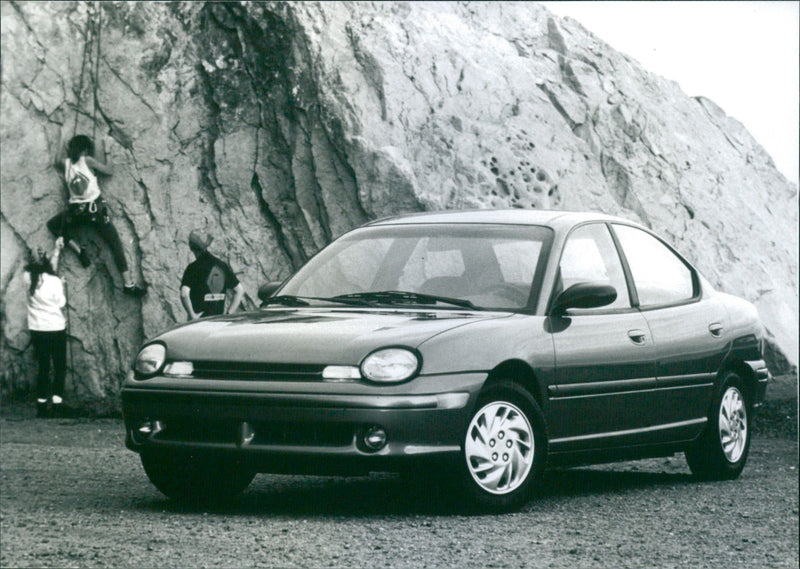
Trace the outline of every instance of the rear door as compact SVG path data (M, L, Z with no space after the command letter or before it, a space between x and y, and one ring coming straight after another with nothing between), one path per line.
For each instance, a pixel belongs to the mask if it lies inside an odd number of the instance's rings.
M553 295L578 282L598 282L613 286L617 292L617 300L609 306L592 309L571 309L566 316L549 318L556 359L555 382L549 393L548 425L551 449L555 452L634 444L648 441L648 429L655 417L655 349L646 320L633 305L622 264L608 226L603 223L592 223L575 228L567 239L559 264L560 283Z
M723 306L713 297L703 297L700 281L695 271L667 245L650 233L635 227L613 223L613 229L620 243L632 277L636 300L652 334L657 362L656 371L659 395L654 424L671 438L678 440L693 437L704 425L712 395L715 377L728 348L724 339L728 316Z

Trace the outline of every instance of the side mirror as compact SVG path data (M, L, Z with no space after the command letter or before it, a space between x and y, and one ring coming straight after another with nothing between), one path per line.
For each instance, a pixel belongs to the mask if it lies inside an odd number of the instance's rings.
M260 286L258 290L258 297L263 303L279 288L282 283L281 281L271 281Z
M606 306L614 302L617 297L617 292L613 286L588 282L579 282L569 287L558 295L552 305L551 314L555 315L564 314L569 308L593 308Z

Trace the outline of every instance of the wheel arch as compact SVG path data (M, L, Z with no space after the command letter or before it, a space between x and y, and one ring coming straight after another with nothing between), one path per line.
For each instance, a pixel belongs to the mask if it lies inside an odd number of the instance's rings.
M505 380L509 380L521 386L531 395L542 410L545 409L546 389L537 376L534 370L528 363L518 359L512 359L500 363L491 370L483 386L482 391L489 387Z
M751 407L755 401L755 396L758 381L753 369L743 360L734 357L730 357L724 361L717 375L716 390L721 388L723 379L728 372L733 372L737 374L742 381L745 392L746 400Z

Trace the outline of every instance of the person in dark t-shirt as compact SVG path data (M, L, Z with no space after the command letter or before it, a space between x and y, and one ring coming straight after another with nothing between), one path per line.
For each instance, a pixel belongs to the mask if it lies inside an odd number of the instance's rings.
M227 313L234 313L238 308L245 292L242 285L228 264L208 252L208 247L213 239L211 235L204 235L197 231L192 231L189 237L189 246L195 257L195 261L189 264L184 272L181 282L180 294L182 303L190 321L206 316L224 314L227 295L228 291L233 291L233 296Z

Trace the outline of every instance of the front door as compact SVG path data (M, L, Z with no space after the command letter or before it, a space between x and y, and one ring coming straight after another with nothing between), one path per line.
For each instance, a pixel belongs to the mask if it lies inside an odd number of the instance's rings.
M550 408L552 415L548 420L552 450L557 451L587 449L603 446L615 446L646 442L648 428L652 423L656 411L653 399L656 387L654 346L645 320L640 313L635 312L615 314L578 315L551 321L556 328L553 335L556 358L556 386L551 390Z
M613 286L617 292L617 299L610 305L594 309L570 310L566 316L550 316L549 323L555 354L555 377L549 393L548 425L551 448L554 452L626 445L647 442L655 411L654 391L656 387L655 348L646 320L633 305L621 261L607 225L603 223L593 223L577 227L567 239L559 264L559 282L554 295L578 282L595 282Z

